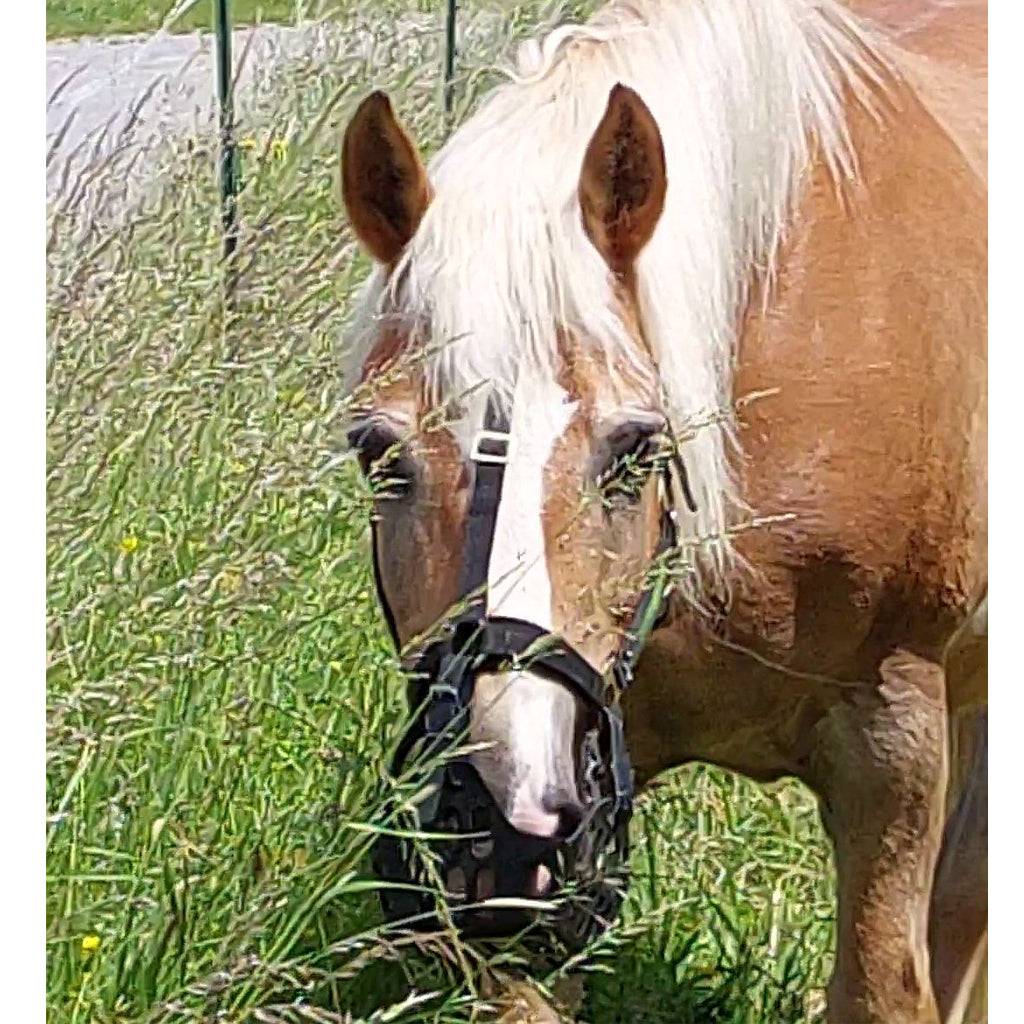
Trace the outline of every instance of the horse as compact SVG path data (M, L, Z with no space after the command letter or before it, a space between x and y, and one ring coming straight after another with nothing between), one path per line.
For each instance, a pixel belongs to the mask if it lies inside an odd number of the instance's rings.
M765 782L795 776L816 793L837 869L836 955L826 1011L834 1024L951 1024L984 1019L987 959L987 4L966 0L614 0L587 20L522 44L516 66L425 166L385 94L369 94L352 113L342 139L341 195L351 228L374 263L353 321L349 371L360 390L349 435L366 473L387 462L371 522L377 592L397 646L418 652L418 696L447 723L462 716L470 742L462 761L479 788L440 781L454 817L469 798L494 825L485 870L446 861L448 895L550 897L618 843L637 787L686 762L705 761Z

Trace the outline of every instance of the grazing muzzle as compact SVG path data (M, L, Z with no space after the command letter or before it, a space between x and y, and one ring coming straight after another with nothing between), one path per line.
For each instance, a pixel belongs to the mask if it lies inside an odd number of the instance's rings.
M476 472L469 512L461 585L467 609L436 628L436 637L403 666L410 680L411 721L399 744L391 771L397 776L413 761L430 766L413 814L405 821L389 807L389 831L382 833L373 851L373 867L382 881L381 900L387 920L416 928L437 928L435 896L439 883L445 891L448 914L467 937L494 938L515 933L540 921L569 948L579 948L614 922L624 898L628 876L628 829L633 807L633 780L617 698L630 684L642 646L663 613L668 584L663 570L643 592L609 672L602 674L557 635L528 621L486 615L486 578L509 444L507 420L491 406L471 453ZM459 743L464 744L477 674L525 670L538 670L572 690L585 710L576 759L578 792L584 813L570 835L543 838L518 831L509 822ZM658 555L665 555L677 542L670 480L665 478ZM521 907L541 867L550 872L550 894L557 899L542 912ZM396 647L399 641L383 591L374 536L374 566L378 591ZM681 463L675 460L685 496L691 501ZM411 831L431 834L428 843L414 841Z

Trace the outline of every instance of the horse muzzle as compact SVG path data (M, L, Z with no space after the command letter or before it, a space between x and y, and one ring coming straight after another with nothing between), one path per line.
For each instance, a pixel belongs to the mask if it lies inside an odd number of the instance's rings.
M414 713L391 766L395 777L418 776L418 791L403 814L392 804L390 830L382 834L374 850L374 869L385 885L381 892L384 913L390 922L418 929L437 929L448 919L467 938L497 938L536 929L576 950L609 926L618 915L628 879L628 826L632 811L632 778L618 707L603 700L609 684L569 647L537 626L518 620L480 617L455 622L408 667ZM475 676L482 671L517 669L538 666L583 697L589 712L575 760L582 815L571 833L549 838L528 834L511 825L471 762L464 743Z

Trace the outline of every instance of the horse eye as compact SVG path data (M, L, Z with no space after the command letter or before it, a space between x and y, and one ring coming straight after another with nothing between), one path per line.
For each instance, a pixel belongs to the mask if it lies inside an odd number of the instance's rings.
M391 429L381 424L371 424L351 430L348 437L350 446L356 451L360 467L377 499L391 500L406 497L411 490L415 475L415 465L404 443Z
M597 479L602 496L606 501L633 504L639 500L643 488L663 451L660 432L649 427L631 424L617 430L610 438L604 466Z

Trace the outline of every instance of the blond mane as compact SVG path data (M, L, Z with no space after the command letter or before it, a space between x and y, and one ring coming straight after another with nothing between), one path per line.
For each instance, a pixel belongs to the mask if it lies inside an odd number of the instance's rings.
M752 283L769 275L814 145L839 179L855 173L855 159L845 126L844 89L866 97L877 59L876 44L834 0L615 0L582 26L565 26L522 46L515 71L454 134L428 167L436 196L392 276L376 270L364 293L352 357L365 360L379 316L400 316L432 346L424 366L437 401L490 384L507 398L524 362L552 374L558 362L558 327L565 326L617 364L639 362L638 346L615 314L610 274L583 231L576 191L583 155L616 81L633 87L651 108L663 136L669 181L666 205L656 233L639 260L637 277L643 332L658 367L666 409L683 448L698 512L679 506L687 534L705 538L706 568L721 570L729 559L728 529L742 504L729 460L733 437L732 380L738 325Z

